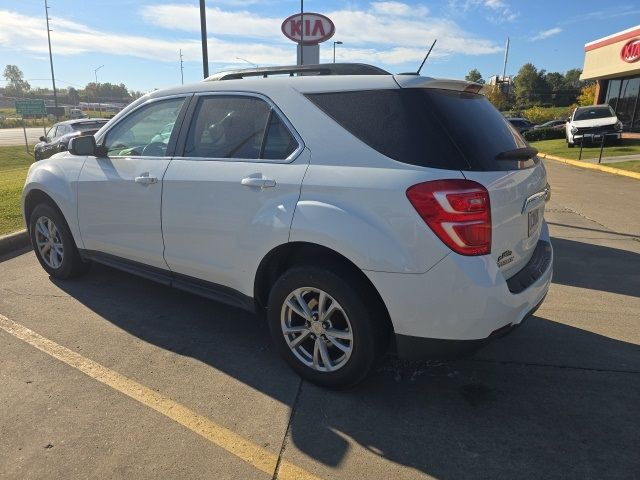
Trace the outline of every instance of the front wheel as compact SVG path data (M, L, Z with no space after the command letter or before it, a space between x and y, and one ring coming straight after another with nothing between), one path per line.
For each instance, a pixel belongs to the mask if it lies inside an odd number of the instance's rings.
M268 320L270 331L276 347L280 354L299 375L313 383L332 388L344 388L354 385L366 377L386 343L387 334L385 322L376 299L359 280L314 266L299 266L286 271L275 283L269 297Z
M53 277L61 279L68 279L79 275L85 272L89 265L81 259L68 225L59 211L48 204L39 204L33 209L29 221L29 231L32 245L39 261L43 268Z

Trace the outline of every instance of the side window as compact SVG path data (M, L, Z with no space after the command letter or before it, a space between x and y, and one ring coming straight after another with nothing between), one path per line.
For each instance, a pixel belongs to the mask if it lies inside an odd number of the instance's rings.
M67 125L60 125L57 130L57 132L56 137L60 137L67 134L68 133L70 133L71 129L71 127Z
M124 118L108 132L104 143L110 155L115 156L164 156L180 110L184 102L184 98L176 98L152 103L140 108Z
M49 141L53 140L56 136L56 132L58 127L59 126L55 125L54 126L50 128L46 135L46 136Z
M262 158L267 159L285 159L295 151L298 146L297 142L289 130L284 124L278 115L273 111L267 128L264 144Z
M184 156L190 157L259 159L265 130L271 111L270 106L263 100L251 97L231 96L215 96L201 98L195 112L187 138L185 146Z

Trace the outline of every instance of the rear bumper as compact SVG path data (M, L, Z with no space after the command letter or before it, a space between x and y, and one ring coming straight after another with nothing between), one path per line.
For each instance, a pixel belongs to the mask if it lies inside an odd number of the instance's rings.
M423 275L374 272L365 272L378 290L388 309L396 335L398 354L404 358L442 358L456 356L481 347L490 340L511 330L534 312L544 299L551 283L553 268L553 251L549 240L548 227L544 223L539 245L529 263L517 274L507 281L491 256L465 257L452 253Z
M529 311L519 323L507 325L494 331L487 337L483 339L467 340L438 339L398 334L395 335L395 345L397 354L404 359L409 360L442 359L440 360L459 358L471 355L485 346L495 339L506 336L519 326L528 318L534 314L544 300L544 297L533 309Z

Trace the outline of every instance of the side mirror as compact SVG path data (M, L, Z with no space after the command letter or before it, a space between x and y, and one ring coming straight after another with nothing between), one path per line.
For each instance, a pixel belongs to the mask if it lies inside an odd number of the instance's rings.
M47 142L47 137L43 136L40 136L39 139L39 141L43 142Z
M98 152L98 148L96 144L95 138L91 134L86 136L80 136L70 139L69 144L68 150L72 155L85 156L96 156Z

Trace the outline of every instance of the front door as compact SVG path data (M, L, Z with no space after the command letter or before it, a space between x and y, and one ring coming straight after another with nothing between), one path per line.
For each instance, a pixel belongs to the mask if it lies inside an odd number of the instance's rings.
M309 152L305 151L301 140L278 110L266 99L258 96L221 94L199 96L182 151L178 146L174 159L167 169L164 182L162 215L166 261L173 272L231 288L253 297L252 276L261 260L272 248L287 242L294 210L300 195L301 182L309 162Z
M133 111L112 127L100 141L107 148L108 157L88 157L81 172L78 184L78 217L81 234L85 249L113 255L163 269L168 269L163 257L163 245L161 225L161 208L162 180L171 159L168 147L177 134L174 126L185 101L185 96L148 102Z

